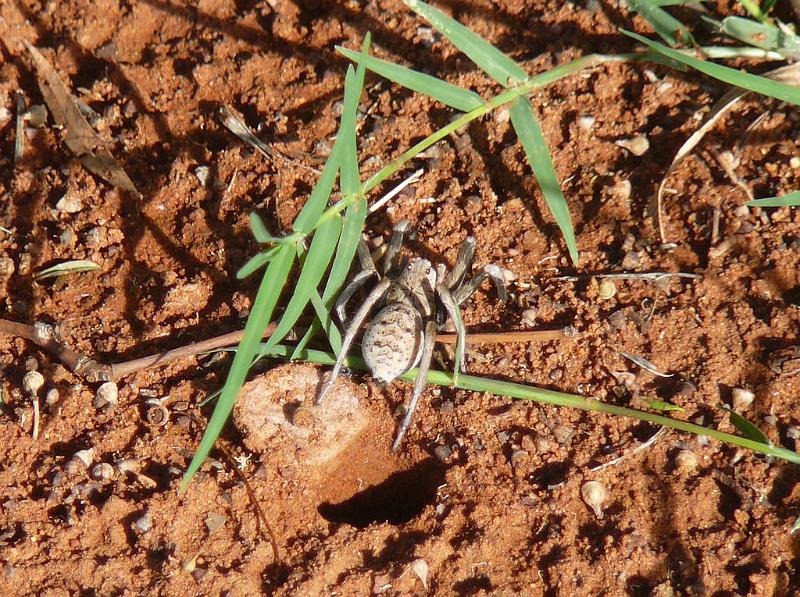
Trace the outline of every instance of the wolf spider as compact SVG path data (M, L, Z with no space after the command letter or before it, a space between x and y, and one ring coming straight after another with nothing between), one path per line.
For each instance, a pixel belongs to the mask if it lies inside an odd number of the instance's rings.
M419 370L415 381L411 401L391 449L396 451L409 427L420 396L425 386L437 332L450 317L456 327L455 376L464 368L465 331L459 308L488 277L492 280L501 299L505 302L507 294L501 270L495 264L485 265L473 278L465 279L474 256L475 238L467 237L461 244L453 269L449 271L441 264L434 269L428 260L417 257L407 260L400 257L404 234L410 224L404 220L395 225L379 272L363 240L359 245L358 256L362 269L343 290L335 305L336 313L346 330L333 371L316 398L316 405L321 402L339 375L343 364L359 329L376 306L380 307L367 324L362 340L362 354L373 376L380 381L389 382L416 366ZM378 281L357 309L350 322L346 324L346 307L348 302L361 287L374 277Z

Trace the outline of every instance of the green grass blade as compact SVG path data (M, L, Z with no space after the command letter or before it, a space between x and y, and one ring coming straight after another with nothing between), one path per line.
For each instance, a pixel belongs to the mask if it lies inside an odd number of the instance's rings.
M389 80L409 89L422 93L460 111L467 112L483 104L483 99L476 93L406 67L370 56L366 56L343 47L337 46L337 51L358 64L363 64L371 71Z
M220 396L199 446L182 480L179 493L183 493L194 475L205 461L231 412L233 405L244 382L254 357L260 345L262 336L270 320L295 258L295 246L282 244L266 271L258 291L241 340Z
M239 269L236 275L237 279L244 279L271 261L281 248L281 245L271 248L266 251L261 252L254 256Z
M529 101L523 96L513 102L510 109L511 122L523 146L529 163L541 189L547 204L561 231L568 249L573 264L578 265L579 257L577 245L566 199L561 189L559 181L540 126L534 114Z
M766 50L775 50L795 56L800 50L800 37L788 34L783 30L771 24L760 23L741 17L726 17L721 24L721 31L747 44Z
M508 86L516 82L522 82L528 78L528 74L515 62L491 44L441 11L419 0L404 0L405 4L412 10L424 18L436 29L493 79L504 86Z
M462 374L456 387L464 390L489 393L494 395L576 409L584 411L604 413L651 423L698 435L706 436L725 443L749 449L755 452L774 457L800 465L800 453L744 437L701 426L687 421L636 409L606 403L591 397L585 397L521 384ZM325 365L332 365L336 360L336 356L326 352L306 349L300 352L300 358L308 362ZM453 386L453 373L430 370L427 377L427 383L443 386ZM344 363L346 367L367 370L363 358L352 356L345 359ZM277 345L270 356L278 358L286 358L296 347ZM415 380L418 370L414 369L402 375L400 379L411 382Z
M337 177L342 150L341 145L337 139L320 176L308 200L294 222L293 227L294 231L304 235L310 234L327 204Z
M800 105L800 88L789 86L766 78L695 58L686 54L671 49L661 44L634 33L622 30L625 34L639 41L654 50L670 58L683 63L701 72L726 83L797 105Z
M729 415L731 423L746 437L756 442L767 444L771 444L770 440L767 437L757 426L727 406L723 406L723 410L727 411Z
M249 218L250 225L252 233L257 242L264 244L268 243L279 242L282 240L270 234L265 225L262 218L255 212L251 212Z
M628 0L629 7L634 11L641 15L650 24L654 31L672 47L682 44L687 45L694 45L695 41L691 33L685 25L661 7L665 4L651 0Z
M773 207L796 206L800 205L800 191L796 191L782 196L765 198L749 201L744 205L755 207Z
M291 298L275 330L266 344L268 351L273 346L280 342L295 325L311 299L312 295L317 293L317 288L334 254L341 230L342 221L340 217L334 217L328 219L319 226L314 234L310 247L303 263L301 273L293 290Z
M37 282L49 278L58 277L70 274L80 273L100 270L101 266L89 260L71 260L57 264L34 273L33 277Z
M314 323L318 325L315 327L319 330L320 326L325 332L334 353L338 354L341 349L342 339L341 334L333 322L331 315L331 310L329 304L328 306L316 291L312 296L311 301L315 311L317 318Z

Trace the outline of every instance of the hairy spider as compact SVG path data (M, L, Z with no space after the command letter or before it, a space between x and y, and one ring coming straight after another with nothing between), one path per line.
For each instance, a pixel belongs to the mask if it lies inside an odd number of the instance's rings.
M330 377L315 400L319 404L335 382L358 331L375 307L380 307L367 325L362 340L362 354L373 376L383 382L389 382L416 366L419 370L408 409L392 446L393 451L397 450L410 424L425 383L432 356L437 331L450 318L456 327L455 374L464 369L463 359L465 332L459 306L475 292L485 279L491 278L502 301L506 301L506 291L501 271L495 264L485 265L473 278L465 279L474 255L475 239L468 236L461 245L453 268L449 273L443 264L434 270L428 260L418 257L407 260L400 258L403 236L410 225L405 220L395 225L379 273L363 240L359 245L358 256L362 269L345 288L336 302L335 309L340 320L346 328L341 349ZM345 324L347 303L359 289L372 278L377 278L377 283L362 302L349 323Z

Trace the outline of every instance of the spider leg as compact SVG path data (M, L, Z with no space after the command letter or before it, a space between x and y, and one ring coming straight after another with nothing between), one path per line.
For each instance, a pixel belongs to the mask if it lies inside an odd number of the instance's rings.
M476 242L474 237L468 236L460 245L458 254L452 270L450 271L445 280L445 284L451 291L455 291L462 282L473 260Z
M382 275L386 275L390 271L394 270L396 265L395 262L402 246L404 235L410 225L407 220L403 220L394 225L393 232L386 250L382 267Z
M465 370L464 356L465 350L465 329L459 306L455 298L448 288L444 284L437 285L436 291L455 326L457 338L455 350L453 384L455 385L458 380L459 372Z
M348 302L352 297L373 275L377 276L378 272L374 269L364 269L355 276L342 291L336 301L335 306L335 310L340 321L344 326L346 317L345 309Z
M368 270L378 272L376 267L370 251L363 239L361 237L357 246L357 255L362 270Z
M505 285L505 279L499 267L494 264L490 264L483 267L482 270L471 279L467 281L461 286L454 290L453 294L457 304L460 305L474 293L486 278L490 278L494 284L498 295L503 302L507 301L507 291Z
M404 436L410 426L418 401L426 384L427 375L432 357L437 328L435 321L429 320L425 327L422 352L419 363L418 373L414 385L412 397L404 418L399 428L395 439L392 446L392 451L397 451Z
M383 278L368 295L355 314L347 329L346 333L342 341L342 345L335 364L330 376L322 388L315 400L315 404L320 404L323 399L333 385L338 376L344 361L356 335L360 327L368 315L373 306L382 298L391 283L390 278Z

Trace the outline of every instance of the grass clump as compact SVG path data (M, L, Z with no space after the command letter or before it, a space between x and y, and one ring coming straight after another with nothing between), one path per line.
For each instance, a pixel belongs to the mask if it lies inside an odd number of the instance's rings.
M534 76L502 52L439 10L418 0L406 0L406 4L445 36L503 89L490 99L427 74L370 56L368 35L360 52L339 48L339 52L358 64L356 69L349 67L345 78L344 107L335 145L307 202L293 224L291 235L275 238L256 215L251 220L253 235L265 248L239 271L240 278L266 266L244 333L209 424L180 487L184 491L210 451L228 417L252 362L261 357L302 360L323 364L333 363L342 343L329 312L346 278L367 217L367 195L406 166L414 157L443 138L500 107L509 106L511 121L548 207L560 229L572 263L578 265L579 255L568 206L543 135L528 95L564 77L604 63L653 61L681 68L691 67L719 80L800 105L800 91L790 86L706 61L634 34L629 35L646 46L646 51L617 55L591 54ZM427 95L461 112L461 116L400 154L367 180L361 181L357 158L356 111L367 69L410 89ZM628 417L707 436L793 462L800 462L800 455L772 445L739 420L731 420L745 436L727 434L659 414L616 406L578 396L462 374L455 386L463 389ZM293 265L300 264L300 277L269 341L262 343L261 338L274 313ZM316 320L296 346L288 347L281 343L310 303ZM334 353L306 349L307 344L317 331L324 330ZM660 23L662 31L673 30L670 45L689 39L671 20ZM454 386L453 375L431 370L428 382ZM341 199L329 206L330 197L338 180ZM361 360L351 357L347 366L364 367ZM407 373L403 379L414 380L416 370Z

